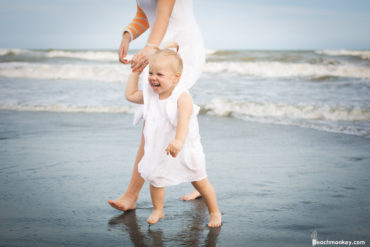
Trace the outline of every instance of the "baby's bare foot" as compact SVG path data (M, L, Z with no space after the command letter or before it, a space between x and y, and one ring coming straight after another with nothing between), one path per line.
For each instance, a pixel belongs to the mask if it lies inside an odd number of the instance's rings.
M197 190L193 190L192 192L188 194L181 197L181 199L185 201L194 200L200 197L201 197L201 195Z
M147 222L150 224L154 224L158 222L158 221L164 217L163 210L153 210L152 214L148 217Z
M114 208L118 210L125 211L132 210L136 208L136 197L125 194L123 196L115 200L108 200L108 203Z
M208 225L208 227L220 227L222 223L221 217L221 213L219 212L215 212L217 213L210 213L210 219Z

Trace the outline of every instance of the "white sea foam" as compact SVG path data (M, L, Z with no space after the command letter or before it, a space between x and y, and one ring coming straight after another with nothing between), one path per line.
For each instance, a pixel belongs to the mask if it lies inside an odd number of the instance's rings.
M0 63L0 76L15 78L44 79L86 80L110 82L121 82L127 78L130 72L129 66L124 66L118 63L116 64L54 64L32 63L21 63L15 62L13 63Z
M209 56L214 54L219 50L211 49L206 49L206 56Z
M352 64L328 65L321 65L305 63L293 63L271 62L209 62L205 64L204 72L211 73L218 73L227 72L251 76L267 78L281 78L302 77L317 78L325 76L346 77L370 79L370 67L357 66Z
M360 57L365 60L370 60L370 51L368 50L323 50L319 51L315 51L315 53L320 54L322 54L332 56L355 56Z
M243 101L232 101L228 99L220 98L215 98L209 103L201 107L201 113L222 117L226 117L230 116L248 121L276 124L291 125L316 129L324 131L342 133L361 136L370 138L369 122L370 118L370 109L363 109L359 107L337 107L308 105L304 106L294 105L287 105L275 103L263 103ZM131 114L135 112L135 105L121 106L78 105L64 104L20 104L14 103L4 103L0 104L0 110L32 111L55 112L86 113L120 113Z
M126 113L131 114L135 112L135 106L108 106L110 107L104 106L84 106L62 105L58 104L48 105L29 105L31 104L20 105L0 104L0 110L5 110L28 111L35 111L58 112L79 112L102 113Z
M318 65L303 63L260 62L209 62L205 64L204 73L235 73L240 75L244 75L265 78L295 78L299 77L318 78L328 76L358 78L370 80L370 67L357 66L349 64L345 65ZM106 81L107 82L121 81L127 78L130 72L129 66L124 66L118 63L114 64L56 64L34 63L13 62L11 63L0 63L0 76L15 78L48 79L66 79Z
M266 118L261 118L250 116L242 115L244 116L237 116L237 117L246 121L249 121L262 123L275 124L284 125L297 126L305 128L309 128L327 132L331 132L345 134L360 136L367 138L370 138L370 133L369 126L363 123L359 125L352 125L342 122L333 122L323 121L319 122L311 121L301 121L294 119L282 119L270 118L264 117Z
M222 117L229 116L235 117L243 120L264 123L288 125L292 125L324 131L354 135L370 138L370 108L362 109L359 107L341 107L319 106L310 105L302 106L287 105L275 103L261 103L241 101L237 102L221 98L216 98L202 109L203 113Z
M10 54L17 55L26 54L37 57L58 58L68 58L85 60L92 61L118 62L118 52L114 51L96 51L92 50L82 51L55 50L43 50L39 51L35 50L15 49L0 49L0 56L8 55ZM218 50L206 49L206 56L213 55ZM133 54L128 55L129 60Z
M118 62L118 52L108 51L78 51L56 50L43 50L39 51L35 50L13 49L0 49L0 56L8 55L10 54L15 55L19 55L26 54L29 56L39 57L54 58L69 58L85 60L92 61Z
M319 113L321 109L317 109L315 113L309 110L310 113L304 122L302 119L288 118L286 116L291 114L296 116L304 114L301 109L295 109L288 106L271 106L274 104L266 104L266 107L256 103L249 103L251 110L244 111L246 107L224 105L225 101L220 99L215 99L213 102L205 106L201 111L211 115L222 116L227 116L231 115L244 120L264 123L288 125L292 125L324 131L355 135L370 138L370 132L366 126L357 125L349 125L339 121L316 121L311 119L321 119L319 115L328 116L328 110L322 110L327 113ZM18 105L0 104L0 110L32 111L45 112L57 112L80 113L120 113L131 114L135 112L135 106L76 106L55 104L51 105L28 105L30 104ZM331 114L330 119L362 119L369 119L369 109L365 110L359 109L348 110L343 109L341 110L334 110ZM280 108L280 113L273 113L275 108ZM286 108L285 113L282 109ZM242 106L247 103L241 103ZM368 122L359 122L363 124ZM360 112L365 112L365 115Z
M204 106L204 110L209 114L219 116L249 116L261 118L271 118L294 119L317 120L342 121L370 121L370 109L362 109L359 107L352 107L348 108L344 107L335 107L324 105L325 106L305 105L290 105L275 103L265 103L242 101L232 101L228 99L220 98L216 98Z
M365 109L358 107L341 107L304 105L288 105L276 103L268 103L241 101L234 101L223 98L216 98L207 104L201 107L201 112L221 117L233 116L240 117L244 116L258 118L292 119L311 120L342 121L370 121L370 109ZM56 104L14 104L0 103L0 109L27 111L37 111L90 112L112 112L133 113L135 108L134 106L113 106L85 105L87 106Z
M103 51L82 51L78 52L76 51L72 51L53 50L46 53L45 54L46 57L55 58L71 58L87 60L104 61L118 61L118 54L117 52Z

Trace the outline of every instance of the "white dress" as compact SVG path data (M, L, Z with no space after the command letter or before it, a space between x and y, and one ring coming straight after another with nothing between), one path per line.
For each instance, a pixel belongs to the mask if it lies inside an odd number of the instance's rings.
M169 98L162 100L159 99L158 94L155 94L151 88L144 95L144 104L148 107L144 107L144 116L145 124L143 132L145 140L144 151L144 155L138 166L138 171L145 180L155 187L164 187L185 182L199 181L207 177L205 166L205 158L200 140L199 129L197 117L199 110L199 106L193 105L193 113L190 119L188 134L182 149L179 153L176 158L166 154L166 149L169 143L175 140L177 123L177 102L180 95L184 92L189 91L180 85L177 85Z
M183 72L179 84L189 90L199 78L201 74L205 61L205 49L201 33L196 21L193 10L193 0L176 0L169 22L166 33L161 42L160 47L163 48L168 42L176 42L179 46L179 54L183 61ZM156 10L157 0L137 0L137 3L146 15L151 28L154 24L156 15ZM148 80L148 65L145 70L141 73L140 80L140 85L143 90L147 90ZM135 111L134 124L136 125L142 118L143 109L140 107Z

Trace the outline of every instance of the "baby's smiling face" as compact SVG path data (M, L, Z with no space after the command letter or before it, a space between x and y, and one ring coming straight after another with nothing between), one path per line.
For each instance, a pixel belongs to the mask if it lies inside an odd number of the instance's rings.
M150 63L149 68L149 75L148 80L151 87L156 94L158 94L160 99L164 99L170 96L179 79L180 79L181 74L175 71L173 67L166 59L156 59Z

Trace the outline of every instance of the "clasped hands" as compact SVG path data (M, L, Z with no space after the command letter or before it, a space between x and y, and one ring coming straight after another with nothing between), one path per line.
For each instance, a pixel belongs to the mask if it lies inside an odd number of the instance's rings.
M146 47L133 56L131 60L124 59L123 62L123 63L127 64L131 64L132 73L133 72L142 72L149 63L149 58L156 50L152 47Z

